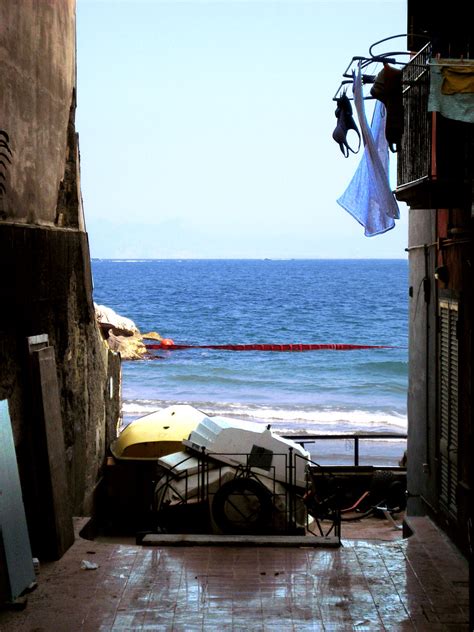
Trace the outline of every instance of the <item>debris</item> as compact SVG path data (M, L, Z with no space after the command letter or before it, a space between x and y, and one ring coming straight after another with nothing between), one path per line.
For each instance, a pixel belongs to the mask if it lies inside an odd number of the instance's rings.
M95 570L99 568L99 566L97 563L91 562L87 560L82 560L81 565L81 569L86 570Z
M37 557L33 557L32 559L35 575L39 575L40 571L40 563L38 558Z
M25 609L27 605L28 601L26 596L20 596L15 599L11 601L6 602L5 605L8 609L16 611L21 611Z

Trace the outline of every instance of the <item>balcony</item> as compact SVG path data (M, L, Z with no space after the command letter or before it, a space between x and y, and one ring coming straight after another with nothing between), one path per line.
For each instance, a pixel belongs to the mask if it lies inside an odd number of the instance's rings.
M473 149L473 140L472 128L470 124L448 119L437 113L428 112L428 101L430 86L430 72L431 44L427 44L403 69L404 132L398 157L396 198L407 203L412 208L450 208L464 206L470 198L471 176L467 171L468 155Z

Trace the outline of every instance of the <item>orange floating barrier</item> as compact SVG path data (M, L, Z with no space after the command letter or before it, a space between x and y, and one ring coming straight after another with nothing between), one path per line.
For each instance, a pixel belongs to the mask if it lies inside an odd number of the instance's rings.
M146 348L150 350L158 350L162 349L171 350L196 349L208 349L238 351L263 351L286 352L296 352L326 350L348 350L371 349L382 349L395 348L387 345L362 345L334 343L326 344L303 344L299 343L285 344L235 344L213 345L194 345L176 344L170 339L163 339L159 344L147 344Z

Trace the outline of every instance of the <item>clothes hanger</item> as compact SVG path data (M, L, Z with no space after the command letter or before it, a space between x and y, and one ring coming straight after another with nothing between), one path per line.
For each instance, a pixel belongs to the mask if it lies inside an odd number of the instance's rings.
M410 57L412 53L408 51L392 51L379 54L374 54L374 48L381 44L390 40L410 35L414 35L426 39L428 43L430 40L426 35L410 34L404 33L384 38L372 44L369 48L369 56L353 56L342 75L344 79L340 84L333 98L334 101L341 97L343 91L347 85L353 83L354 64L357 63L357 67L362 70L366 70L373 64L378 64L382 63L387 64L398 65L404 67L411 60L403 61L397 59L397 56L406 56ZM369 85L374 83L378 73L370 74L366 72L362 72L361 76L363 85ZM363 96L364 100L368 100L375 99L371 95Z

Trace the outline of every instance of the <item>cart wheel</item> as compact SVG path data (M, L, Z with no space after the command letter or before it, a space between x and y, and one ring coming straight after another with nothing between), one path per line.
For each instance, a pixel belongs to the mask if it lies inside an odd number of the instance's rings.
M226 534L243 534L258 533L268 526L272 516L272 495L263 485L254 479L246 478L236 478L222 485L215 494L212 504L212 514L217 525Z

